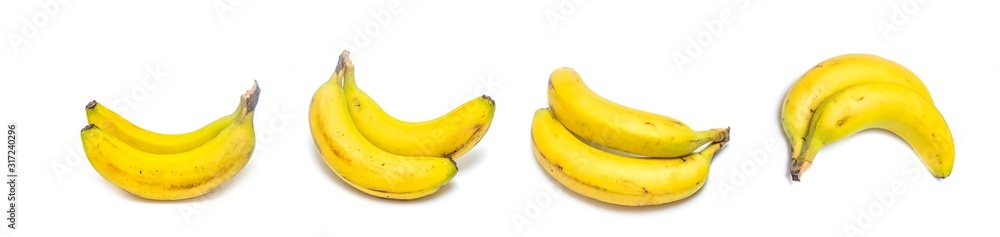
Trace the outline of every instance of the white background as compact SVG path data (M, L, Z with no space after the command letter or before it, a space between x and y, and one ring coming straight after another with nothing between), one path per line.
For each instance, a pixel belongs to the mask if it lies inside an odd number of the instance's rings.
M380 235L461 236L542 236L699 235L852 236L844 229L852 225L868 236L942 236L954 234L996 235L996 182L995 125L996 81L1000 75L1000 5L995 1L654 1L634 2L549 0L541 1L307 1L70 1L41 0L0 2L0 66L2 121L19 123L18 230L1 229L1 236L57 236L81 233L121 236L227 235L336 236ZM539 168L529 148L529 128L533 111L546 105L546 80L553 68L573 66L596 92L622 104L679 118L698 130L731 125L733 139L714 160L708 184L694 196L672 204L637 208L604 204L566 190ZM483 92L494 97L499 107L492 128L473 151L457 161L461 171L441 192L420 200L405 202L373 198L349 187L334 175L318 156L308 128L307 109L313 91L330 76L340 51L351 46L360 86L392 114L407 120L431 119ZM779 126L778 109L787 88L805 71L822 60L845 53L873 53L906 65L924 80L954 134L958 158L951 178L935 181L906 143L888 132L867 131L825 148L800 184L787 179L787 147ZM79 129L85 125L84 105L92 99L115 107L138 125L160 132L187 132L229 112L255 78L262 90L256 121L259 145L247 168L222 188L198 199L159 203L136 198L101 179L80 152ZM692 61L679 66L674 59L684 54Z

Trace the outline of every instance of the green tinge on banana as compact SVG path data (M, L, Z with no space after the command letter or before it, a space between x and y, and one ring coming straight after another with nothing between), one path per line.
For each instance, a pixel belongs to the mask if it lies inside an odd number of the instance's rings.
M848 87L865 83L882 82L896 83L913 90L928 100L932 100L929 92L923 83L915 74L905 67L893 61L872 54L845 54L825 60L807 71L788 91L783 102L781 113L782 129L791 146L791 155L793 159L799 156L805 141L805 137L808 133L809 124L818 107L823 100L836 92Z
M377 147L362 135L351 115L348 107L349 105L340 82L344 76L349 53L344 51L333 76L318 89L313 96L309 111L310 129L317 148L327 165L344 181L353 187L367 194L382 198L405 200L421 198L436 192L453 178L457 172L457 166L452 159L444 157L412 156L402 156L390 153Z
M219 118L197 130L181 134L164 134L151 131L138 126L111 110L96 101L91 101L86 107L88 123L96 125L106 132L122 141L126 144L142 151L157 154L170 154L179 153L195 149L213 138L230 125L238 118L243 107L242 103L233 113Z
M213 137L195 148L181 152L165 154L154 153L136 148L98 125L89 124L81 132L81 138L86 155L93 168L105 179L116 186L128 192L144 198L156 200L176 200L197 197L217 188L239 173L249 161L255 147L255 137L253 125L254 110L259 93L259 89L255 83L253 88L241 97L241 103L234 119ZM123 124L105 123L119 129L129 129L127 121L119 121ZM146 137L129 137L135 141L151 141ZM155 141L167 144L182 144L177 142ZM197 131L192 134L209 133L202 131ZM211 125L204 129L215 129ZM145 134L138 132L129 134Z
M439 156L457 159L472 149L483 137L491 125L495 110L495 103L491 97L485 95L473 99L463 104L446 114L434 119L420 122L408 122L397 119L386 112L366 93L360 89L357 85L354 73L354 66L348 57L346 64L343 86L349 105L349 109L357 127L364 137L379 148L391 153L404 156Z
M578 139L559 122L553 116L547 108L535 111L531 129L533 150L540 165L556 180L571 190L585 196L608 203L630 206L639 206L663 204L686 198L698 191L705 183L708 176L710 162L717 151L723 146L724 142L712 143L700 152L676 158L639 158L623 156L596 149Z
M578 136L592 143L624 152L651 157L677 157L690 154L707 143L728 140L729 128L722 128L699 131L692 130L688 125L674 118L627 107L601 97L584 84L579 74L571 68L559 68L552 72L549 79L548 94L549 105L555 116L565 127Z
M798 181L803 173L810 167L820 148L852 135L862 130L873 128L884 129L896 134L905 140L916 152L932 174L938 178L946 178L951 174L954 162L955 149L951 133L945 120L931 101L926 99L921 94L899 84L881 82L856 85L839 91L824 100L815 113L810 124L809 133L806 137L807 142L800 157L793 160L790 169L793 180Z

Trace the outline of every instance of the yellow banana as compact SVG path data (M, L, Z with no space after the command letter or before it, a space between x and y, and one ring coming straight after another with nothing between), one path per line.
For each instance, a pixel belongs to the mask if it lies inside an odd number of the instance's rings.
M204 194L220 186L236 175L248 162L254 150L255 140L253 124L254 109L260 90L255 86L243 96L239 107L240 113L231 124L218 133L215 137L198 147L188 151L172 154L156 154L136 149L94 124L87 125L80 133L84 149L90 163L99 174L109 182L126 191L144 198L156 200L175 200L191 198Z
M671 202L685 198L697 192L705 183L709 170L710 163L715 153L724 145L725 141L716 142L709 145L699 153L673 158L638 158L622 156L596 149L578 139L552 116L548 109L540 109L535 112L532 124L532 143L536 158L545 170L559 182L575 192L594 199L608 203L631 206L653 205Z
M490 126L495 113L495 103L489 96L483 95L467 102L444 115L432 120L417 122L402 121L393 117L387 113L368 95L358 87L355 80L353 64L347 58L346 69L344 80L344 92L350 104L349 109L358 129L366 139L381 149L398 155L409 156L426 156L445 157L457 159L473 148L482 138Z
M336 71L330 79L317 89L312 99L309 112L309 119L312 136L321 155L330 168L344 181L362 192L382 198L397 199L415 199L434 193L453 178L457 171L457 167L452 159L441 157L402 156L390 153L379 148L367 140L357 128L348 108L348 102L340 83L344 76L348 52L344 51L340 58Z
M86 107L86 112L88 123L93 124L105 132L137 150L157 154L173 154L188 151L201 146L213 138L240 116L242 111L235 111L231 114L221 117L197 130L182 134L165 134L153 132L137 126L118 114L95 101L91 101Z
M706 143L726 140L730 129L713 129L702 131L695 131L682 122L670 117L630 108L608 100L595 93L584 84L579 74L571 68L560 68L551 73L548 89L549 104L554 115L567 129L584 139L593 143L620 151L651 157L676 157L686 155L691 153Z
M791 158L798 157L801 151L810 121L819 105L825 98L838 91L851 86L865 83L880 82L886 82L897 83L916 92L928 100L932 101L929 92L921 80L908 69L897 63L875 55L865 54L847 54L825 60L806 72L790 89L787 93L782 107L781 114L782 127L791 147Z
M945 120L933 103L922 94L896 83L869 83L849 87L830 96L818 106L810 124L809 131L801 157L792 161L790 172L793 180L798 181L802 174L809 168L820 149L824 146L849 136L859 131L871 128L885 129L898 135L910 144L934 176L938 178L946 178L951 174L954 162L955 149L951 133Z

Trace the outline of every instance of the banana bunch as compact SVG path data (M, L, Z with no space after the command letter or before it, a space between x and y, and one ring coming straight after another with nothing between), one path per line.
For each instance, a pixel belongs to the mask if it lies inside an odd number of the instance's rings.
M782 127L791 147L791 163L789 170L792 180L798 181L803 173L809 168L821 148L866 129L875 128L887 130L903 138L916 152L933 175L938 178L946 178L951 174L954 161L955 149L951 133L943 117L934 105L929 92L921 80L908 69L894 62L878 56L865 54L849 54L827 59L806 72L791 88L786 95L781 112Z
M86 107L86 113L89 124L82 129L81 137L86 156L93 167L107 181L128 192L144 198L156 200L175 200L191 198L207 193L225 183L237 174L249 161L254 149L255 141L253 118L260 91L255 81L252 88L240 97L240 102L235 111L212 122L197 130L182 134L162 134L143 129L95 101L90 102Z
M349 57L349 52L345 51L341 54L336 70L331 78L316 90L313 96L309 111L309 117L311 132L316 145L327 165L344 181L362 192L381 198L407 200L420 198L434 193L451 180L457 172L455 160L471 150L482 138L490 126L494 116L495 102L486 95L471 100L448 113L432 120L417 122L401 121L389 115L370 97L357 86L354 74L354 66Z
M631 206L656 205L683 199L697 192L704 184L707 178L710 163L715 154L729 139L729 128L695 131L682 122L673 118L627 107L608 100L596 94L584 84L579 74L570 68L559 68L551 74L548 86L548 98L550 108L540 109L535 112L531 128L533 149L538 162L556 180L573 191L588 197L608 203ZM639 156L625 156L596 148L590 144L602 147ZM697 148L709 144L699 152L694 153Z

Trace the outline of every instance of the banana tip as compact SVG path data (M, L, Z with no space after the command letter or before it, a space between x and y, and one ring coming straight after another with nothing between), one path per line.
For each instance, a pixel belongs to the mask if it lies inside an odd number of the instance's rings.
M491 104L495 104L495 102L489 95L485 95L485 94L480 97L482 98L489 101Z
M97 104L96 100L93 100L91 101L86 105L85 109L92 109L96 107L97 105Z
M98 127L94 124L89 124L87 125L81 129L81 132L89 130L95 128L96 128Z

